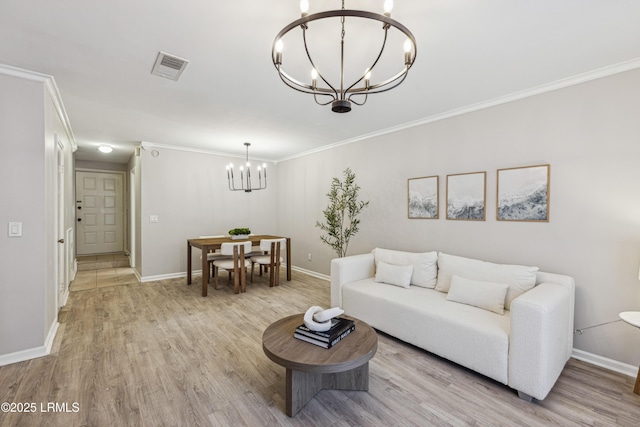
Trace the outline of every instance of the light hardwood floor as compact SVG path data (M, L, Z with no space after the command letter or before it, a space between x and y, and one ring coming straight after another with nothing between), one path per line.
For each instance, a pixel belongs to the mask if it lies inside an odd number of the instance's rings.
M285 370L268 359L261 349L261 337L265 328L277 319L306 310L311 305L329 306L329 283L294 271L292 282L282 281L279 287L269 288L267 279L247 285L247 293L236 295L227 285L203 298L198 281L189 287L183 279L96 288L73 292L60 315L60 326L51 356L0 367L0 402L36 403L37 413L0 413L0 426L329 426L333 427L352 426L640 426L640 396L632 393L634 379L575 360L570 361L550 395L542 402L529 403L519 399L513 390L440 358L380 333L378 351L370 363L370 392L323 390L292 419L284 415ZM42 412L49 402L68 405L70 411L77 402L77 412Z

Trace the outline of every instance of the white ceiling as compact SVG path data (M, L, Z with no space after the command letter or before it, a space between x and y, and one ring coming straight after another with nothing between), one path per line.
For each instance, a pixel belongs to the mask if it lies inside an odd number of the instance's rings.
M311 97L289 89L280 81L270 59L272 41L279 29L299 17L298 0L275 1L255 0L220 1L130 0L91 1L83 0L2 0L0 7L0 63L53 75L60 91L79 147L77 159L125 162L140 141L240 155L244 154L243 142L251 141L251 156L274 161L323 146L349 140L606 67L640 58L640 0L396 0L392 17L409 27L417 39L418 57L406 81L397 89L370 97L366 105L341 115L316 105ZM159 50L191 61L178 82L149 74ZM346 0L346 8L381 11L383 1ZM339 0L312 0L310 13L340 8ZM103 142L116 148L110 157L100 154L95 148Z

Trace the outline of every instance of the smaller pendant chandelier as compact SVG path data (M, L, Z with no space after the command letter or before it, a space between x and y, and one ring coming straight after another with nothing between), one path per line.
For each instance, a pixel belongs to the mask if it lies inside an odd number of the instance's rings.
M384 5L384 14L375 13L366 11L345 9L345 1L342 0L342 9L309 14L309 0L300 0L301 17L287 25L276 35L272 48L272 61L282 81L288 86L298 91L313 95L316 103L323 106L330 104L333 112L344 113L351 111L351 105L364 105L369 94L384 92L394 88L401 84L407 76L410 69L415 61L417 49L415 38L409 29L391 17L391 10L393 6L393 0L385 0ZM308 33L312 33L312 22L322 20L336 23L336 33L339 37L340 47L340 57L334 62L339 68L339 81L331 81L328 72L318 68L308 44ZM300 80L284 71L283 64L285 59L296 55L285 55L283 38L295 28L301 28L302 45L311 69L311 80ZM401 70L385 79L379 78L374 81L371 76L381 72L378 68L374 69L383 55L390 33L404 37L404 56L401 49L397 54L393 53ZM349 60L348 56L358 56L364 52L358 47L354 50L349 51L345 49L347 42L353 41L372 45L377 38L381 39L378 53L373 55L367 62L362 64L362 69L354 70L352 65L350 72L355 76L353 80L346 82L345 63ZM379 21L381 30L365 32L361 31L363 21ZM332 35L315 33L317 37L326 39ZM313 54L323 55L317 51Z
M251 169L248 152L250 144L249 142L245 142L244 144L246 148L246 162L245 166L240 166L239 170L240 172L240 181L239 186L236 186L236 181L234 177L234 167L231 163L226 166L229 189L232 191L240 191L249 192L266 189L267 185L266 163L257 167L258 183L257 187L252 186Z

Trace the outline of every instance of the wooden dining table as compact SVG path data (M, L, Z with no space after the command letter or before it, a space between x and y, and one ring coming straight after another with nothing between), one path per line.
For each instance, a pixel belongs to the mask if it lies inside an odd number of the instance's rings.
M191 285L192 281L192 247L202 250L202 296L206 297L208 292L209 276L209 267L206 254L220 248L223 243L232 242L236 243L250 241L256 246L259 245L260 240L265 239L286 239L286 259L287 281L291 281L291 239L287 237L276 236L272 235L251 235L246 239L241 239L235 240L228 237L202 238L193 238L187 240L187 285Z

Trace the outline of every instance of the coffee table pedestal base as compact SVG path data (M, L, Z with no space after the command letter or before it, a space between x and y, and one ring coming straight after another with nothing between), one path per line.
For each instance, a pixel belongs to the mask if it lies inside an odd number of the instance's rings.
M287 368L286 371L286 396L285 411L288 416L292 417L300 410L322 389L349 390L368 391L369 381L369 370L368 361L362 365L356 368L342 372L330 373L320 373L299 371Z

